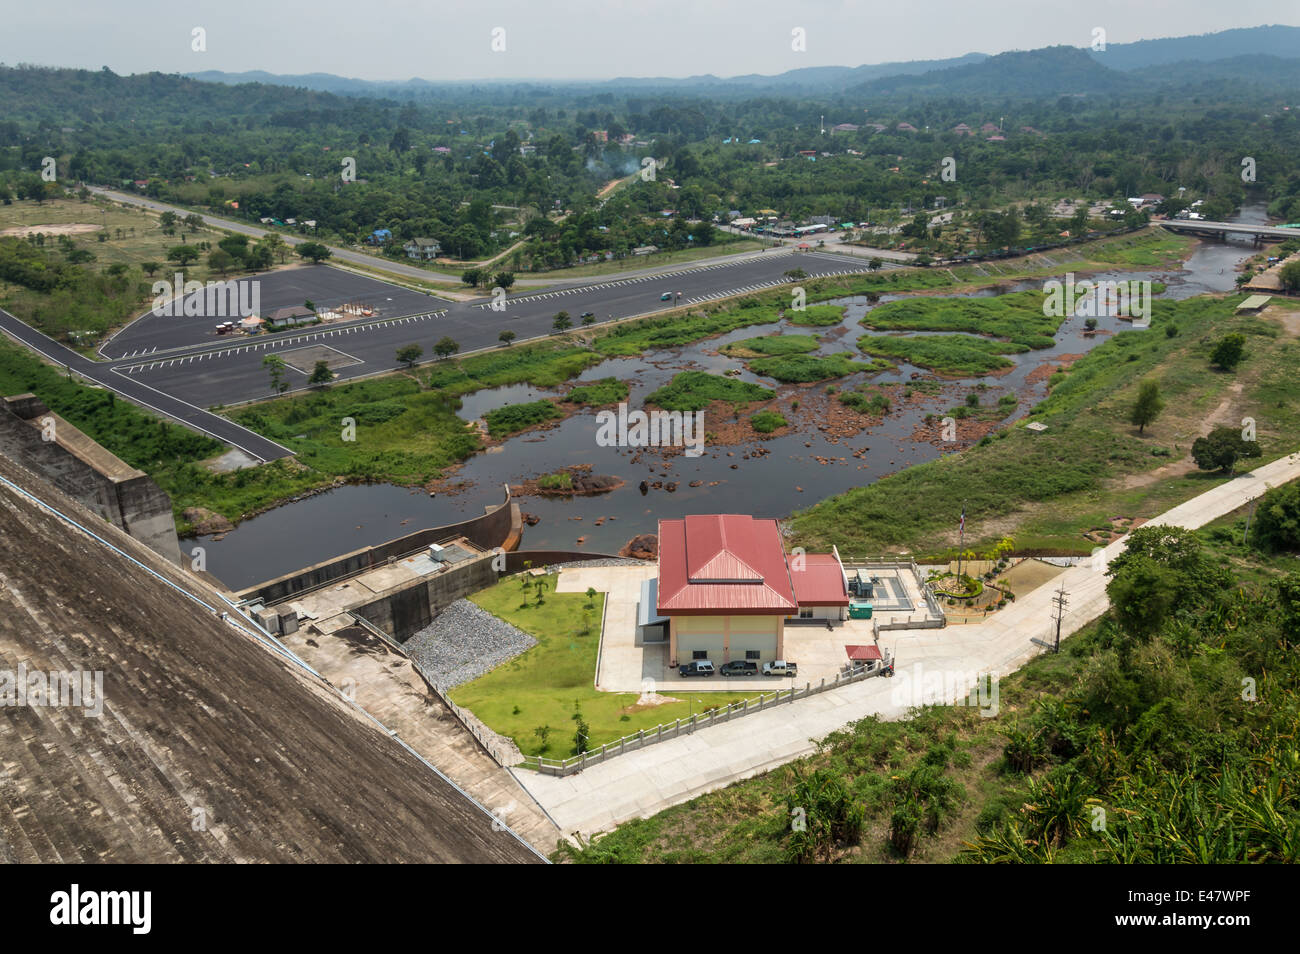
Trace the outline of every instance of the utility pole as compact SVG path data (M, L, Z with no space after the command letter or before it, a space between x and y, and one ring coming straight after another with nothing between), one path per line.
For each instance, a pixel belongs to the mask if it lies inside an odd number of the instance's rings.
M1062 583L1061 588L1053 598L1052 602L1056 605L1055 624L1056 622L1053 652L1059 653L1059 647L1061 627L1065 609L1068 604L1068 597Z
M1245 531L1242 535L1242 547L1251 537L1251 517L1255 516L1255 510L1256 504L1260 503L1260 498L1256 497L1251 499L1251 507L1245 516Z

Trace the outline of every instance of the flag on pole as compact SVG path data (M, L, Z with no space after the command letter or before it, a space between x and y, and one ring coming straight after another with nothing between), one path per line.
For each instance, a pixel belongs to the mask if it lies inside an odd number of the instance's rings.
M965 514L965 506L963 506L959 527L959 533L964 534Z

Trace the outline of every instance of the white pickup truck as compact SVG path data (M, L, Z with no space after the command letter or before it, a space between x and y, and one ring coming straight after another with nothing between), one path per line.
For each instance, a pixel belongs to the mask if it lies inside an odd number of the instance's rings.
M764 676L793 676L797 675L797 665L793 662L780 660L763 663L762 672Z

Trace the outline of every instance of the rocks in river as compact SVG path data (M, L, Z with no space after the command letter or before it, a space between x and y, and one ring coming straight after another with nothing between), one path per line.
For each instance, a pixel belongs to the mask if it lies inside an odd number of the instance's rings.
M182 514L183 518L193 525L193 531L196 535L223 534L234 529L234 525L224 516L206 508L200 507L191 507L185 509Z
M577 538L576 542L579 546L585 544L586 536L581 536Z
M669 482L665 485L665 489L669 492L672 493L676 491L678 486L678 482Z
M621 556L644 560L655 560L658 556L658 539L656 534L641 534L634 537L620 549L619 554Z
M642 480L639 485L639 490L642 495L648 494L649 486L646 480Z
M540 523L540 517L534 514L525 512L521 512L521 517L525 524L529 526L534 526Z
M696 479L698 480L693 480L689 482L688 486L693 488L694 487L698 487L702 485L704 481Z
M730 465L730 469L738 469L739 465L734 463Z

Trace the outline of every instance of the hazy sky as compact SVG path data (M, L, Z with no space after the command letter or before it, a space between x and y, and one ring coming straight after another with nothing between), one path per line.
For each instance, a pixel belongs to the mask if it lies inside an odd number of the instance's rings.
M277 73L324 72L367 79L596 78L780 72L805 66L861 64L1029 49L1053 44L1089 45L1094 27L1103 27L1111 43L1276 23L1300 25L1299 0L938 0L471 0L196 0L63 0L57 3L7 3L0 41L0 62L96 68L106 65L118 73L264 70ZM206 30L206 52L192 50L194 28ZM792 50L792 30L804 30L806 52ZM493 52L493 30L504 30L504 51Z

